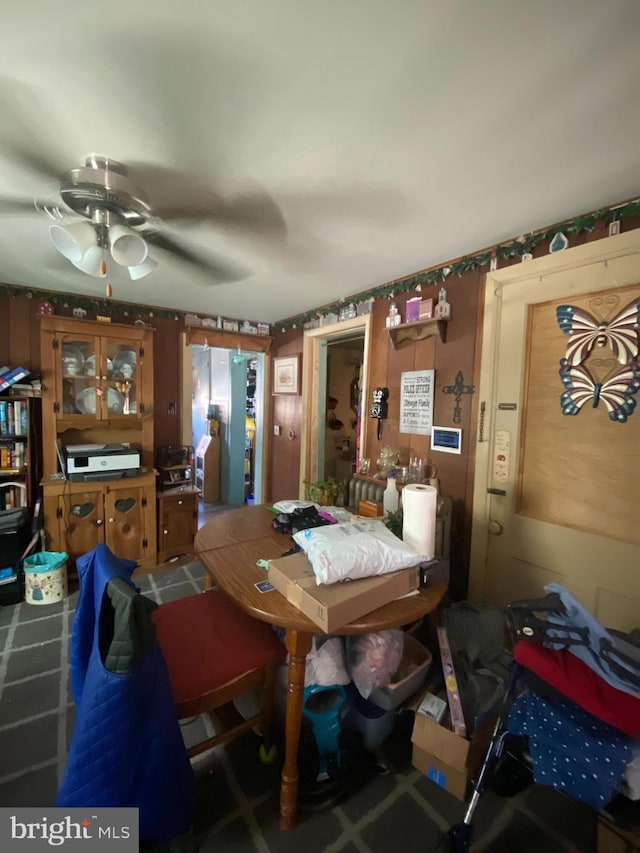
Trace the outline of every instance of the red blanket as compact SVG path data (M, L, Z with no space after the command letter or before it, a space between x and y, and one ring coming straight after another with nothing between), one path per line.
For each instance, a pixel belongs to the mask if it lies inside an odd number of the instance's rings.
M634 739L640 737L640 700L611 686L578 658L566 650L553 650L536 643L521 641L515 646L514 659L568 698L599 719L617 728Z

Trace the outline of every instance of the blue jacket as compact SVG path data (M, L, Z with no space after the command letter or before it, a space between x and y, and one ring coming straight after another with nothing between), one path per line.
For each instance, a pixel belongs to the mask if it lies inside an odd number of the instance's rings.
M116 557L101 543L92 551L77 560L80 583L80 595L73 625L71 644L71 680L77 715L66 767L56 805L63 807L139 807L140 839L144 841L165 841L188 830L192 819L193 797L193 775L176 716L166 664L156 638L150 613L157 605L138 593L131 579L136 563Z

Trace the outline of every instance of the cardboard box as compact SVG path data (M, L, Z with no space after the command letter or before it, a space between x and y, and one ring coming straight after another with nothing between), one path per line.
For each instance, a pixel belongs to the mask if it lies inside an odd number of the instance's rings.
M367 500L360 500L358 507L358 515L366 517L382 517L384 514L383 504L379 501Z
M433 311L434 307L433 302L433 298L427 299L422 299L419 307L419 320L427 319L431 319L433 316Z
M629 829L625 830L615 825L602 816L598 817L597 832L597 853L635 853L635 851L640 851L640 829Z
M300 552L292 555L271 560L269 564L269 580L272 585L314 622L324 633L335 633L350 622L418 588L419 584L419 571L417 566L380 576L325 585L318 585L312 567L304 553Z
M412 765L431 780L461 800L465 800L468 785L477 775L487 750L495 722L495 716L489 718L476 728L471 739L462 737L454 733L446 724L436 722L425 715L416 713L412 734ZM427 690L408 706L416 710Z

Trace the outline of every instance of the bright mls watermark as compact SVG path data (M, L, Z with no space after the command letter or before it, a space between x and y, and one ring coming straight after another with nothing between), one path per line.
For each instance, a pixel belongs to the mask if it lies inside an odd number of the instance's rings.
M138 808L43 808L2 808L0 810L0 850L21 851L49 851L53 848L75 851L113 851L117 853L138 853Z

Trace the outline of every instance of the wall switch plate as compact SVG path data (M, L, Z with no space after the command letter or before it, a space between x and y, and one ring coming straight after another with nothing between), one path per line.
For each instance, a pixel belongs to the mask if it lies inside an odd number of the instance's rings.
M273 432L274 430L274 435L279 436L281 433L281 427L278 425L274 425Z

